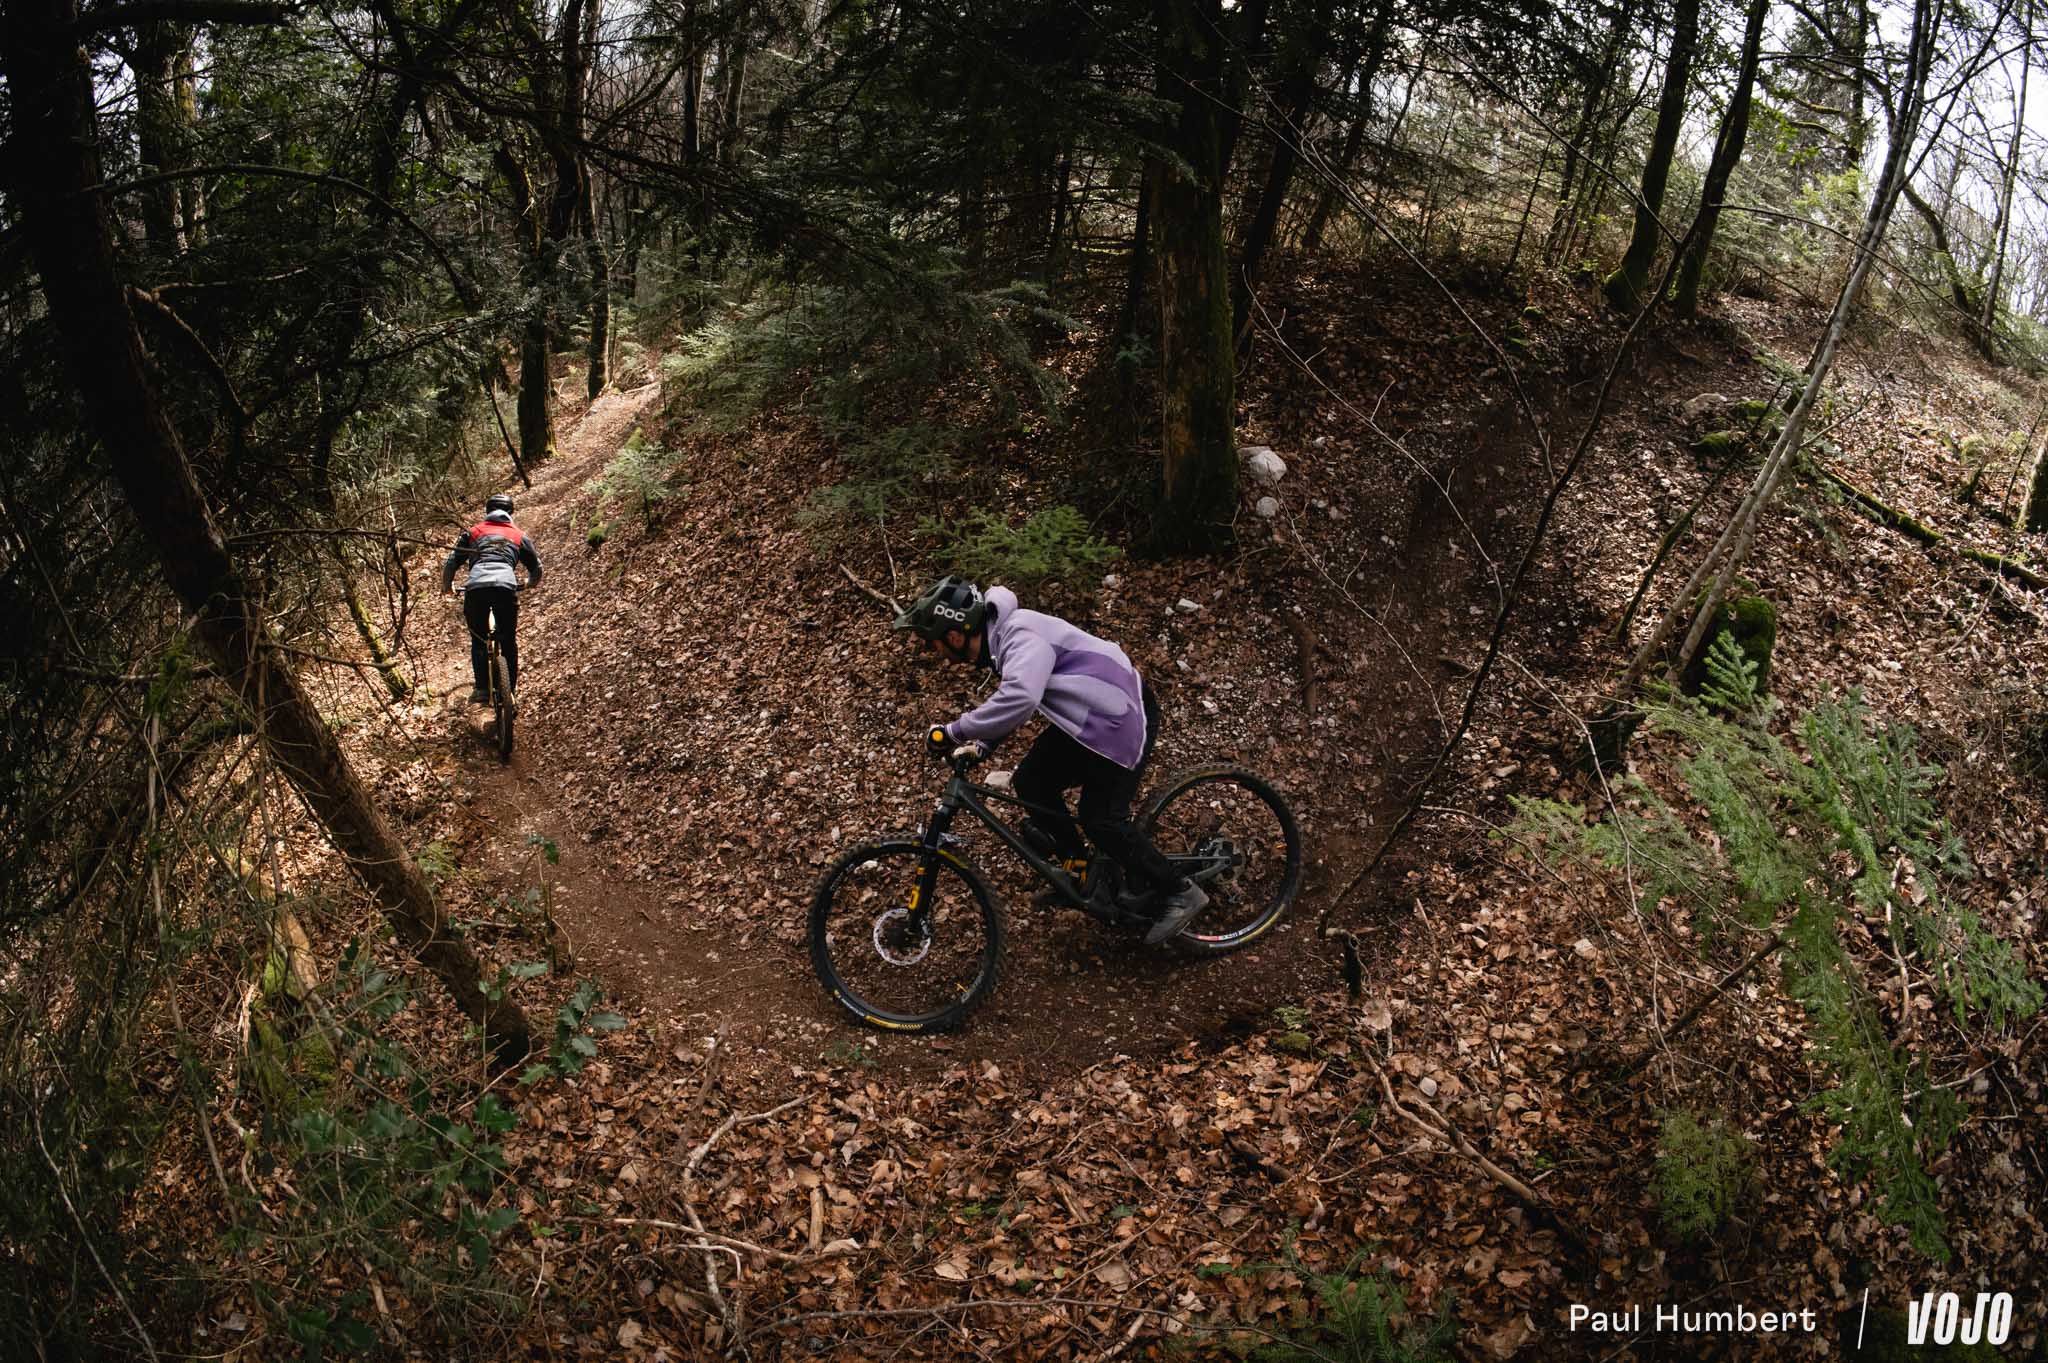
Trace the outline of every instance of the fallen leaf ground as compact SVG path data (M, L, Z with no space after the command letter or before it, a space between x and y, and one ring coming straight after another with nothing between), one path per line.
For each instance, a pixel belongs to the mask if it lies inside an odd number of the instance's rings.
M1165 704L1159 769L1225 756L1273 775L1301 811L1313 873L1290 923L1244 956L1194 964L1026 907L1011 875L1012 974L963 1033L935 1041L859 1031L829 1004L802 955L802 911L821 864L853 838L918 822L938 789L916 735L973 700L964 685L914 663L840 567L903 594L926 572L909 540L823 543L798 515L835 456L793 415L706 437L654 386L608 395L579 419L520 507L549 571L525 607L520 751L501 769L463 705L418 708L390 780L429 767L410 827L455 847L470 908L545 878L577 962L631 1019L582 1074L533 1089L507 1142L524 1215L500 1258L527 1307L486 1334L411 1349L528 1358L1153 1358L1222 1356L1312 1328L1318 1275L1385 1271L1418 1315L1454 1301L1463 1358L1835 1356L1863 1293L1894 1311L1921 1285L2043 1281L2042 1046L2038 1022L1950 1065L1976 1116L1940 1167L1958 1259L1937 1273L1876 1221L1863 1190L1832 1172L1795 1009L1767 978L1727 999L1711 1025L1618 1088L1601 1077L1718 975L1677 919L1646 919L1596 880L1548 873L1493 836L1514 793L1592 795L1570 768L1575 728L1621 660L1606 638L1661 534L1715 475L1679 408L1697 394L1767 395L1759 344L1798 362L1816 320L1738 301L1728 326L1665 333L1622 376L1610 415L1538 561L1474 731L1388 871L1340 906L1329 901L1401 804L1456 712L1546 480L1576 437L1619 331L1571 291L1528 297L1481 276L1457 284L1461 303L1495 339L1519 321L1534 338L1522 379L1551 444L1538 448L1493 346L1472 335L1427 280L1403 270L1297 272L1267 302L1285 321L1245 377L1243 440L1273 446L1289 463L1276 520L1242 519L1239 551L1217 562L1126 563L1082 618L1129 649ZM2020 739L2040 717L2041 600L1942 549L1926 550L1798 488L1769 520L1748 577L1781 608L1777 692L1791 710L1846 685L1920 729L1949 772L1942 793L1982 872L1967 901L2041 961L2042 780L2026 774ZM2040 551L1954 496L1965 470L1945 436L2026 426L2029 410L2007 381L1911 337L1877 337L1846 361L1830 434L1863 485L1973 543ZM1753 1192L1714 1243L1666 1239L1646 1182L1661 1109L1724 1109L1759 1145ZM1818 1333L1755 1339L1571 1332L1570 1304L1733 1302L1816 1311ZM589 549L590 482L632 427L686 449L682 493ZM1326 909L1363 943L1363 994L1348 996L1314 927ZM1672 557L1681 574L1740 492L1741 473L1723 483ZM1542 1199L1539 1213L1439 1138L1445 1125ZM437 693L459 692L466 667L453 624L430 666ZM1651 742L1634 759L1655 780L1675 755ZM2013 1347L2039 1348L2038 1291Z

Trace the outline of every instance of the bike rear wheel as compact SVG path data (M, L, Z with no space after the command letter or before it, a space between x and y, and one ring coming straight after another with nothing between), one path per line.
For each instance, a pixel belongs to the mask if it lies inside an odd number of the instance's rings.
M1264 935L1282 917L1299 892L1303 872L1299 830L1288 801L1260 777L1233 767L1208 767L1174 774L1151 798L1140 821L1141 830L1165 856L1205 890L1211 902L1174 940L1175 946L1195 954L1215 955L1237 950Z
M986 884L974 868L949 850L929 851L919 841L904 839L864 845L844 853L823 873L811 906L808 936L814 969L833 998L865 1024L893 1031L936 1032L958 1026L994 989L1002 969L1004 925Z
M501 760L509 761L513 749L515 708L509 678L509 668L502 654L494 652L490 661L492 699L497 729L497 747Z

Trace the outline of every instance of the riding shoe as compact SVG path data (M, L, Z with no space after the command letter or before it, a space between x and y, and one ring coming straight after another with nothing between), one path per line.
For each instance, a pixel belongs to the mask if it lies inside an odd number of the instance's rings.
M487 690L482 687L473 687L469 697L469 703L478 705L487 703L489 699Z
M1183 880L1179 886L1159 899L1157 905L1158 916L1144 937L1147 945L1159 945L1177 934L1210 903L1207 894L1190 880Z

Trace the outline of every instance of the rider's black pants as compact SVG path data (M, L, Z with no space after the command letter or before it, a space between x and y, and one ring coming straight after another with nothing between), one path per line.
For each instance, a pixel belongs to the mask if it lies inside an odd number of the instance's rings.
M465 589L463 606L472 641L471 656L475 688L488 691L488 635L495 615L500 650L505 660L510 684L516 694L519 671L517 637L518 598L514 588L503 586L472 586Z
M1031 815L1029 820L1051 837L1061 858L1079 860L1088 856L1088 840L1122 867L1133 888L1169 889L1179 883L1179 874L1132 822L1132 804L1160 727L1159 709L1148 683L1142 691L1147 727L1146 741L1137 769L1127 769L1088 749L1058 727L1048 724L1015 770L1012 787L1022 800L1060 813ZM1079 827L1066 812L1064 792L1079 786Z

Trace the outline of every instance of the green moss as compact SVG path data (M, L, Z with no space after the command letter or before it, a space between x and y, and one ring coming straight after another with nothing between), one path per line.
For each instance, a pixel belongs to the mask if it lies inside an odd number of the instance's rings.
M1768 433L1775 433L1781 427L1786 415L1777 405L1759 399L1745 399L1735 405L1734 412L1746 430L1753 429Z
M1698 695L1707 681L1706 661L1719 635L1728 634L1739 651L1756 666L1755 686L1759 695L1768 693L1777 624L1777 608L1766 599L1752 595L1738 595L1723 602L1712 625L1703 638L1699 649L1681 678L1681 689L1688 694Z
M1276 1049L1295 1054L1306 1055L1313 1049L1312 1039L1304 1032L1298 1030L1285 1032L1276 1037L1273 1043Z
M1756 351L1755 359L1776 382L1789 385L1795 393L1803 388L1805 383L1804 371L1790 363L1766 347Z
M1721 430L1704 434L1693 442L1692 449L1699 454L1717 457L1730 456L1742 450L1747 442L1747 432L1739 430Z

